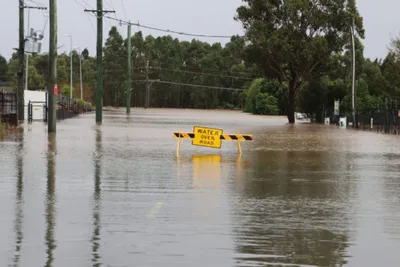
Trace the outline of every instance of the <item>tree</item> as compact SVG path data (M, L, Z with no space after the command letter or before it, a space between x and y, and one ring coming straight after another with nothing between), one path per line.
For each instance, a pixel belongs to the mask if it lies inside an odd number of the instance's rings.
M7 60L1 55L0 56L0 81L4 81L7 80L7 76L8 68Z
M249 44L247 48L247 55L249 60L258 64L267 76L276 77L281 83L286 82L288 86L288 92L287 115L289 123L294 123L295 102L298 92L302 86L329 58L332 54L339 53L343 50L344 45L350 41L349 37L350 27L353 17L356 25L355 30L362 39L364 35L362 19L359 15L354 0L345 1L341 0L263 0L242 0L248 4L242 6L237 9L236 19L242 22Z
M387 96L390 96L395 98L400 96L400 54L395 50L391 49L387 56L386 57L383 61L380 67L381 72L386 82L385 85L385 89L384 91Z
M109 36L105 42L104 53L104 105L111 105L118 106L118 102L124 100L124 95L126 79L127 60L126 59L126 46L124 46L124 40L114 25L109 32Z
M89 59L89 52L87 48L85 48L82 52L82 56L83 60L85 60Z

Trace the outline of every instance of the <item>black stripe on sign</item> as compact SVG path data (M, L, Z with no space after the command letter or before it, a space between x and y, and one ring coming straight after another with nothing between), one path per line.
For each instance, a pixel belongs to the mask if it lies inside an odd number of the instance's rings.
M242 135L243 137L246 141L250 141L253 140L252 136L248 135ZM237 135L229 135L229 137L233 140L237 140L239 139ZM226 140L224 136L222 134L220 137L221 140Z
M229 135L232 140L238 140L238 136L236 135Z
M179 138L184 138L183 134L181 133L174 133L174 136L177 138L181 137ZM193 134L195 133L188 133L189 137L193 139L195 135Z

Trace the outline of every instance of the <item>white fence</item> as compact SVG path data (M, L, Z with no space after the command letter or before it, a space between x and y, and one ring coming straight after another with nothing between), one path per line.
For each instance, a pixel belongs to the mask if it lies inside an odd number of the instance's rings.
M25 90L24 93L25 114L25 118L28 119L28 105L29 101L34 102L46 102L47 100L47 92L45 91L35 91ZM44 118L45 107L45 103L35 103L33 104L32 113L32 119L35 120L43 120Z

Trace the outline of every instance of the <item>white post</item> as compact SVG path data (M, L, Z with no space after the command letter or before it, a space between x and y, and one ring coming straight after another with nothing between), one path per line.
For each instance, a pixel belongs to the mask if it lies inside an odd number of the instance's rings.
M83 100L83 88L82 73L82 52L79 48L79 55L80 71L80 86L81 100Z
M73 79L72 81L73 77L73 61L72 59L73 55L72 50L73 52L73 44L72 35L70 35L70 47L71 45L70 50L70 98L72 101L72 93Z

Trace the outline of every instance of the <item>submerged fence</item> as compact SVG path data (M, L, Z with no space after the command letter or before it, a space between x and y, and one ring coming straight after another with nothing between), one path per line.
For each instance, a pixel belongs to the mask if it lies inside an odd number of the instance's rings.
M55 100L57 105L56 116L58 120L61 120L75 117L81 114L92 111L93 108L91 104L82 100L72 99L66 96L59 95L55 97ZM18 124L17 111L17 94L13 92L0 92L0 121L9 124L16 125ZM48 102L47 94L43 96L43 101L28 101L25 111L26 120L30 122L34 120L42 120L47 121ZM39 114L36 112L43 113L41 116L33 116Z
M339 124L339 117L346 117L347 123L347 127L353 127L362 130L369 131L373 131L381 133L400 135L400 109L397 108L397 106L386 105L386 107L382 108L371 109L365 110L356 114L357 126L352 114L346 113L340 116L330 116L330 122L334 124Z
M358 128L362 130L374 131L384 133L399 135L400 133L400 110L392 108L390 109L381 109L371 110L368 112L364 112L358 115ZM353 123L353 117L349 115L348 120Z
M3 122L16 125L17 123L17 95L16 93L4 92L0 92L0 122Z

